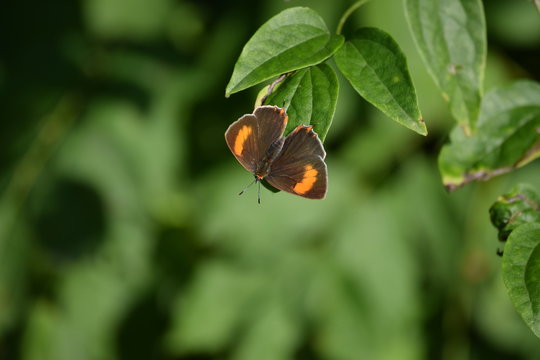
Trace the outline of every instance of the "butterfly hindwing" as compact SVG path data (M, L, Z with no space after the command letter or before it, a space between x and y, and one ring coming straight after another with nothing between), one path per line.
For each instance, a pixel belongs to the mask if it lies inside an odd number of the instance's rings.
M279 172L271 173L266 179L271 185L278 189L307 198L314 199L324 199L327 189L327 169L326 165L320 156L313 155L289 164L285 167L281 168Z
M325 197L327 189L327 169L324 159L326 155L321 142L316 133L312 131L312 126L306 126L300 125L287 136L281 152L272 164L270 174L265 178L271 185L281 190L304 197L314 199L321 199Z

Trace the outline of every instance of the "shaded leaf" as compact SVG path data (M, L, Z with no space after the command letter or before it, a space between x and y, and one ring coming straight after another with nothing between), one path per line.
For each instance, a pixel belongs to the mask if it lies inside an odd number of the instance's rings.
M480 113L477 132L471 136L467 136L460 127L456 127L450 135L451 143L443 147L439 157L439 167L445 187L451 191L472 181L479 180L486 180L520 167L540 156L540 84L526 80L521 80L508 87L493 90L485 96Z
M509 296L514 306L523 319L535 334L536 336L540 337L540 223L529 223L518 227L511 233L505 247L502 266L503 272L503 280L508 290Z
M540 222L540 195L536 192L534 188L529 185L523 184L518 184L508 193L500 196L490 209L490 216L492 224L499 230L499 239L504 242L514 229L523 224L533 222Z
M421 55L431 75L442 92L444 98L449 102L451 113L467 134L474 130L482 95L482 90L487 49L486 42L486 29L483 8L480 0L406 0L406 13L412 34Z
M379 29L373 28L362 28L355 33L352 39L346 42L335 55L335 60L338 67L358 93L393 120L422 135L427 135L427 130L419 109L415 89L408 71L406 59L396 42L386 33Z
M265 104L270 105L274 105L287 108L287 112L289 116L289 121L284 134L287 134L300 124L310 124L314 126L314 130L323 142L332 122L336 106L339 87L337 77L334 70L328 64L319 64L319 65L300 70L290 76L266 99Z
M295 7L284 10L262 25L244 47L235 66L232 76L226 88L226 98L234 93L250 87L278 75L320 63L333 54L342 44L344 40L341 35L331 35L322 18L314 10L304 7Z

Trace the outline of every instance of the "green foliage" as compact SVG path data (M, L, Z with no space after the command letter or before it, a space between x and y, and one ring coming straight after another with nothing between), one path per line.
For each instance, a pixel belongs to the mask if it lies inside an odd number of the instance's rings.
M509 236L505 247L502 266L503 272L503 279L509 293L509 296L515 307L527 324L536 335L540 338L540 222L526 223L516 228Z
M258 84L275 76L320 63L333 54L343 44L343 37L339 35L331 35L323 20L316 12L308 8L296 7L285 10L272 18L259 29L245 45L236 64L226 90L226 96Z
M540 196L531 186L520 184L497 200L490 209L491 220L493 224L499 231L499 239L506 242L503 255L502 272L504 282L508 290L509 296L516 309L533 332L540 338Z
M366 2L362 0L353 4L341 19L338 29L338 34L331 37L323 20L311 9L298 7L285 10L271 19L261 27L246 44L236 64L230 81L226 90L226 96L257 84L275 76L298 70L287 82L284 86L278 87L271 85L262 90L256 103L260 100L267 104L282 106L292 105L293 109L289 114L291 120L287 132L299 124L312 124L323 141L332 122L338 91L338 85L333 69L327 66L317 68L313 66L320 64L335 53L335 60L339 69L363 98L372 103L392 119L422 135L426 135L427 131L419 109L415 90L407 68L405 56L391 36L381 30L374 28L361 29L342 47L344 38L339 34L346 19L355 10Z
M363 1L351 5L328 0L297 0L299 18L288 17L298 34L317 33L303 54L294 46L285 52L295 54L294 70L261 67L245 77L264 87L259 100L288 107L291 124L311 122L325 140L330 187L325 201L309 201L284 194L263 191L261 206L252 191L238 198L237 193L250 180L228 151L222 135L232 121L251 110L250 90L225 99L222 93L244 43L263 22L284 12L292 3L274 0L227 2L207 7L204 2L121 0L89 0L51 4L37 1L0 6L0 38L3 44L0 66L0 360L278 359L411 359L455 357L491 359L495 353L507 358L537 359L540 343L527 324L537 331L538 298L537 273L537 193L530 187L519 187L493 206L492 215L508 242L504 254L511 298L518 300L516 313L501 278L501 259L495 255L494 229L489 227L485 209L514 182L540 183L538 161L485 183L471 183L450 196L441 185L435 158L452 120L444 103L432 99L439 92L428 76L408 32L402 7L393 0L375 0L353 13ZM415 79L403 96L422 105L422 114L430 123L430 138L421 137L386 119L391 116L376 109L383 98L361 100L336 62L339 53L355 42L355 29L375 26L372 44L363 37L360 52L373 61L363 47L390 45L395 56L376 61ZM518 51L490 32L498 46L491 49L485 78L511 84L519 68L521 77L537 76L537 64L521 54L538 54L530 33L505 32L522 47ZM519 82L486 95L486 123L505 121L497 112L514 117L515 111L505 111L522 101L523 124L528 124L527 109L536 115L535 93L508 96L510 89L537 89L535 82ZM504 152L515 154L510 141L503 138ZM514 22L502 21L498 30L513 28ZM332 35L325 23L336 27L343 36ZM300 18L317 25L313 29L303 28ZM488 25L491 5L485 1ZM478 126L471 136L482 136ZM400 92L388 84L389 93Z
M405 0L406 12L410 28L421 56L435 82L450 105L450 110L457 123L451 134L450 144L444 146L439 155L439 167L446 190L452 191L473 181L486 180L521 167L540 156L540 84L526 80L519 81L506 88L493 89L483 98L483 84L487 50L486 29L483 6L480 0L451 1ZM324 140L332 122L338 94L338 85L334 71L327 65L320 63L333 55L338 69L361 96L395 121L422 135L427 135L427 130L419 109L417 97L404 54L390 35L380 29L367 27L359 29L342 45L326 46L330 36L323 20L314 12L305 8L292 8L278 14L261 27L247 43L238 60L226 91L226 95L249 87L276 76L282 76L260 91L257 103L273 104L291 109L289 113L291 120L287 132L299 124L313 124ZM337 33L341 33L345 20L365 2L359 0L347 10L340 21ZM308 45L315 36L314 27L322 34L323 40L315 46ZM288 26L300 26L291 37ZM317 24L308 31L302 27L311 22ZM300 64L298 55L302 53L304 62ZM295 72L284 80L290 70ZM306 44L306 50L297 44Z
M523 166L540 156L540 84L527 80L516 81L509 86L495 88L483 97L483 83L487 51L486 28L483 6L480 0L449 1L445 0L406 0L406 12L412 34L422 58L445 99L449 101L451 112L457 124L450 135L450 142L441 149L438 161L443 183L448 191L452 191L474 181L485 181ZM491 208L492 221L499 230L499 238L504 240L511 234L507 247L514 249L504 255L503 274L512 301L534 333L538 335L537 321L524 303L523 292L531 289L521 283L519 277L527 272L518 273L516 269L509 270L509 264L520 264L526 261L520 247L527 247L532 235L519 232L513 236L514 232L532 221L524 216L528 211L518 211L514 208L524 204L520 198L510 197L518 202L509 206L504 197ZM535 303L540 296L536 289L532 289L530 302ZM535 275L531 277L535 282L539 277ZM531 272L538 271L533 265Z
M444 97L449 103L452 114L465 133L469 134L475 130L478 113L480 107L487 50L486 39L486 27L481 0L450 1L446 0L406 0L406 13L412 33L420 53L432 76Z
M301 124L311 124L323 142L330 127L335 111L337 100L339 87L337 77L333 68L324 63L318 65L300 70L288 77L283 83L279 85L279 91L272 92L263 103L270 105L274 105L287 108L287 113L292 120L288 122L285 135ZM266 94L266 88L262 90Z
M513 188L510 192L499 197L497 201L491 206L490 211L491 222L499 230L499 239L504 242L512 232L518 227L524 224L529 223L540 222L540 197L532 186L523 184L519 184Z
M451 132L451 143L443 147L439 159L439 166L444 184L450 191L476 180L487 180L493 177L520 167L540 156L540 84L526 80L516 82L509 87L491 90L484 98L478 121L477 131L469 137L458 126Z
M375 28L362 28L357 31L336 54L335 59L338 67L358 93L364 98L378 108L389 117L399 123L422 135L427 135L426 127L419 110L415 89L409 74L405 57L397 44L387 33Z

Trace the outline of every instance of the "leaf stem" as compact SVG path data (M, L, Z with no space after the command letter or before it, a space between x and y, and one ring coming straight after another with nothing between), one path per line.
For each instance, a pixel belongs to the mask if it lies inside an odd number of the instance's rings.
M266 95L264 95L260 102L262 106L264 103L268 97L273 91L275 86L284 80L288 75L292 73L293 72L289 72L283 74L270 84L267 91Z
M339 22L336 30L336 34L341 34L342 29L346 21L354 11L355 11L367 2L370 0L359 0L351 5L343 14Z

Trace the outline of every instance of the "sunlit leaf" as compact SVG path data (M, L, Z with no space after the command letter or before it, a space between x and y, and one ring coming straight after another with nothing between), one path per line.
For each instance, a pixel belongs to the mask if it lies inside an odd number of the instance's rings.
M406 13L412 33L420 53L431 75L442 92L444 98L449 101L451 112L459 124L467 134L474 130L481 101L486 55L486 29L483 8L480 0L406 0Z
M235 66L233 73L226 89L226 96L242 90L279 75L285 73L320 63L333 54L343 44L343 37L339 35L332 35L327 28L322 18L314 11L308 8L300 7L295 7L284 10L262 25L244 47Z
M518 227L511 233L505 246L502 266L503 272L503 280L508 290L509 296L514 306L523 319L535 334L536 336L540 337L540 223L529 223Z
M478 123L477 132L471 136L467 136L460 127L456 127L451 134L450 138L451 142L443 148L439 156L439 168L442 175L443 182L447 189L451 191L472 181L481 180L486 180L520 167L540 156L540 84L526 80L521 80L508 87L496 89L487 94L483 101Z
M407 67L406 58L395 41L387 33L375 28L363 28L358 30L350 40L345 43L335 55L335 60L338 67L358 93L393 120L422 135L427 135L426 127L419 110L416 92Z
M289 116L289 121L284 134L287 134L300 124L310 124L314 126L314 131L318 134L323 142L332 122L336 106L339 87L335 71L325 63L315 66L300 70L290 76L266 99L265 104L275 105L287 108L287 112Z

